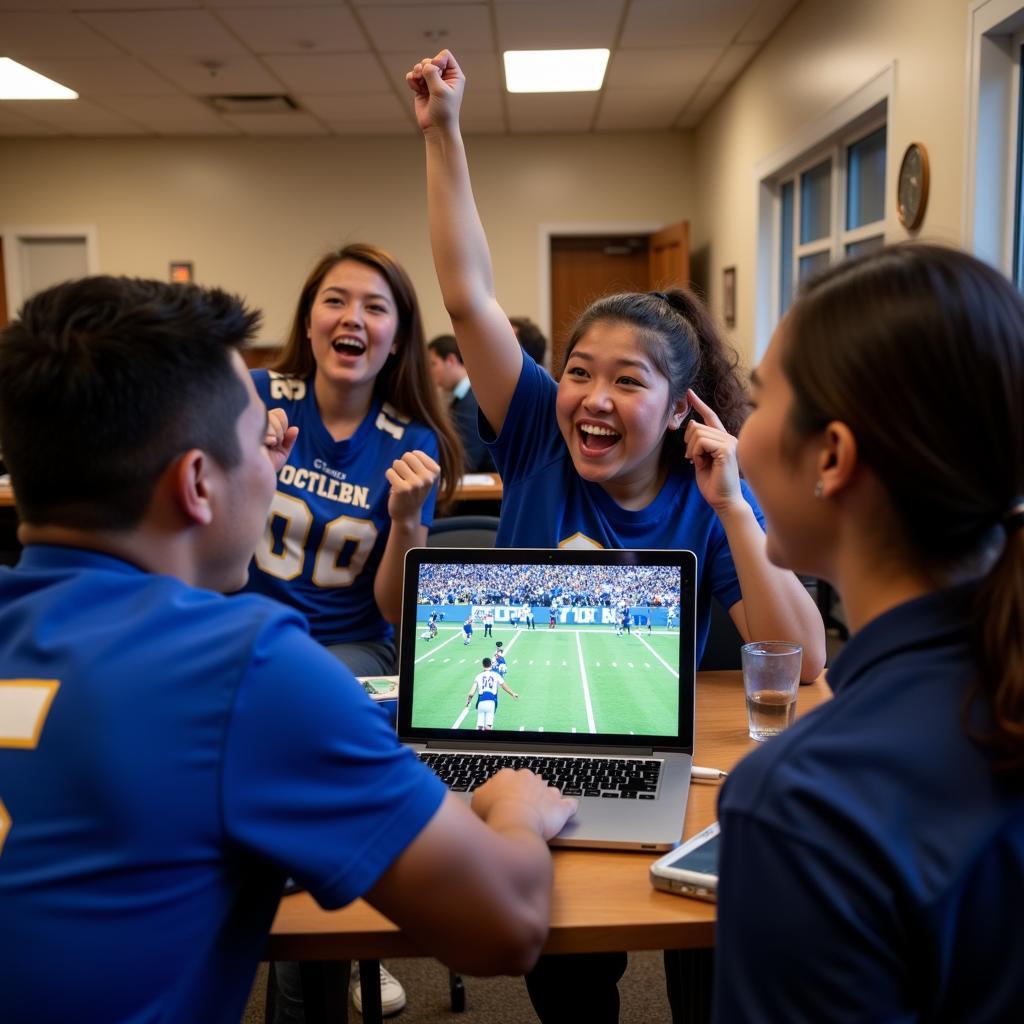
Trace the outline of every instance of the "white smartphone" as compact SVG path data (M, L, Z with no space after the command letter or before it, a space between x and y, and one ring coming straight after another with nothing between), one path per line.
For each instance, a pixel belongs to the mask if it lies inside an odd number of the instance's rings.
M654 887L676 894L713 902L717 900L718 870L718 855L720 836L720 825L716 822L651 864L650 877Z

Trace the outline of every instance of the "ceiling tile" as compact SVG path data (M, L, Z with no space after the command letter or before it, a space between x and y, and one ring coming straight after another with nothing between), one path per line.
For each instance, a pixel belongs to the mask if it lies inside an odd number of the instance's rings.
M621 15L622 0L592 0L585 5L585 15L578 2L518 3L497 7L498 42L502 49L612 48Z
M0 106L0 135L7 136L21 136L50 135L57 134L58 130L51 125L35 120L29 116L24 116L23 113L10 110L8 101L1 101Z
M721 48L700 47L666 49L620 50L612 58L606 78L607 88L660 88L690 92L698 86L712 69L723 53Z
M799 0L761 0L753 14L743 28L736 41L740 43L763 43L770 37L789 13L797 4Z
M318 121L309 115L300 111L290 113L274 114L257 114L223 115L223 119L246 135L255 136L319 135L329 134L328 130Z
M757 6L757 0L632 0L620 43L625 48L680 46L724 46L732 42L747 22Z
M246 53L245 49L209 12L198 10L161 10L136 12L104 12L82 13L82 20L125 49L138 55L182 55L209 58L232 56Z
M339 55L286 55L265 57L264 61L273 73L294 93L329 94L364 92L381 92L388 88L387 80L376 59L368 54L343 54Z
M442 48L450 48L458 58L460 50L494 49L494 43L488 7L484 4L445 5L432 4L419 6L380 6L360 8L360 13L373 45L381 52L420 51L419 56L432 55ZM445 32L439 39L432 37L433 32Z
M661 130L671 128L688 98L677 99L661 90L643 90L611 89L603 96L596 124L597 129L610 131L633 130Z
M178 91L173 84L154 72L138 61L128 57L84 58L51 58L37 57L24 62L32 69L80 93L96 98L123 95L151 96L178 95Z
M187 92L195 96L276 93L285 91L282 83L253 56L238 55L229 57L204 59L195 57L161 56L149 59L152 66Z
M727 48L711 73L710 81L719 85L729 84L736 79L760 48L760 44L746 43L748 44L735 44Z
M322 120L334 122L350 121L352 122L390 120L401 117L405 122L412 123L411 114L402 108L394 94L389 91L382 93L352 93L344 95L314 95L304 94L298 98L301 106Z
M134 121L160 134L173 135L212 134L238 135L237 129L229 125L201 102L187 97L172 98L125 98L107 101L109 105Z
M5 106L17 113L23 113L41 122L51 125L62 132L77 135L133 135L142 133L143 129L115 112L84 99L64 102L28 101L5 101Z
M598 92L567 94L516 94L508 96L510 130L517 133L558 131L575 132L589 132L597 105Z
M367 45L361 29L350 11L345 8L306 7L274 10L259 9L225 10L222 14L223 19L251 50L258 54L366 51Z
M409 121L400 119L372 121L331 121L327 122L329 128L334 134L348 136L370 135L375 136L386 135L411 135L417 131Z
M98 10L106 11L124 10L161 9L170 6L177 8L197 8L202 6L203 0L0 0L0 10L69 11L82 12Z
M0 13L0 35L4 55L16 59L29 56L72 57L115 56L120 52L113 45L70 14L51 14L21 11Z

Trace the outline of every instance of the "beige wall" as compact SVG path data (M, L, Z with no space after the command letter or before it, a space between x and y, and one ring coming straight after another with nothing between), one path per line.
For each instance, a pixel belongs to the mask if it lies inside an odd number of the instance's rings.
M96 224L101 272L165 278L170 260L193 260L198 281L239 292L266 311L263 339L279 339L286 330L295 297L307 270L323 250L346 240L369 240L393 250L412 275L421 296L428 335L450 330L435 281L427 237L422 144L418 137L398 138L243 140L172 139L150 140L5 140L0 151L0 225ZM475 137L468 144L477 198L494 253L499 298L510 313L540 318L538 269L539 224L668 223L694 215L691 134L656 133L598 136Z
M909 237L895 217L895 177L903 151L911 141L925 142L931 162L931 195L919 237L961 243L966 104L967 16L969 0L803 0L696 132L696 163L700 203L691 238L707 270L711 306L720 310L722 268L737 266L737 324L733 339L747 361L754 359L755 276L757 227L755 165L772 157L894 61L895 83L889 109L889 180L886 195L887 241Z

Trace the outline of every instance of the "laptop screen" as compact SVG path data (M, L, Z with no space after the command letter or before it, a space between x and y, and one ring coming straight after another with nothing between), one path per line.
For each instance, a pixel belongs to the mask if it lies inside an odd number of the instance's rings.
M692 749L696 562L691 552L639 551L427 548L407 554L401 640L399 727L401 738L556 745L648 745Z

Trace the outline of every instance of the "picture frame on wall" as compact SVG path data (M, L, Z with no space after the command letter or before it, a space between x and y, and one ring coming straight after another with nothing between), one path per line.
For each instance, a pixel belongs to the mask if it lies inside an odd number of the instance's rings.
M171 283L192 283L194 279L193 261L171 261L169 265L169 279Z
M723 297L722 306L724 323L729 328L735 327L736 321L736 267L732 266L723 269Z

